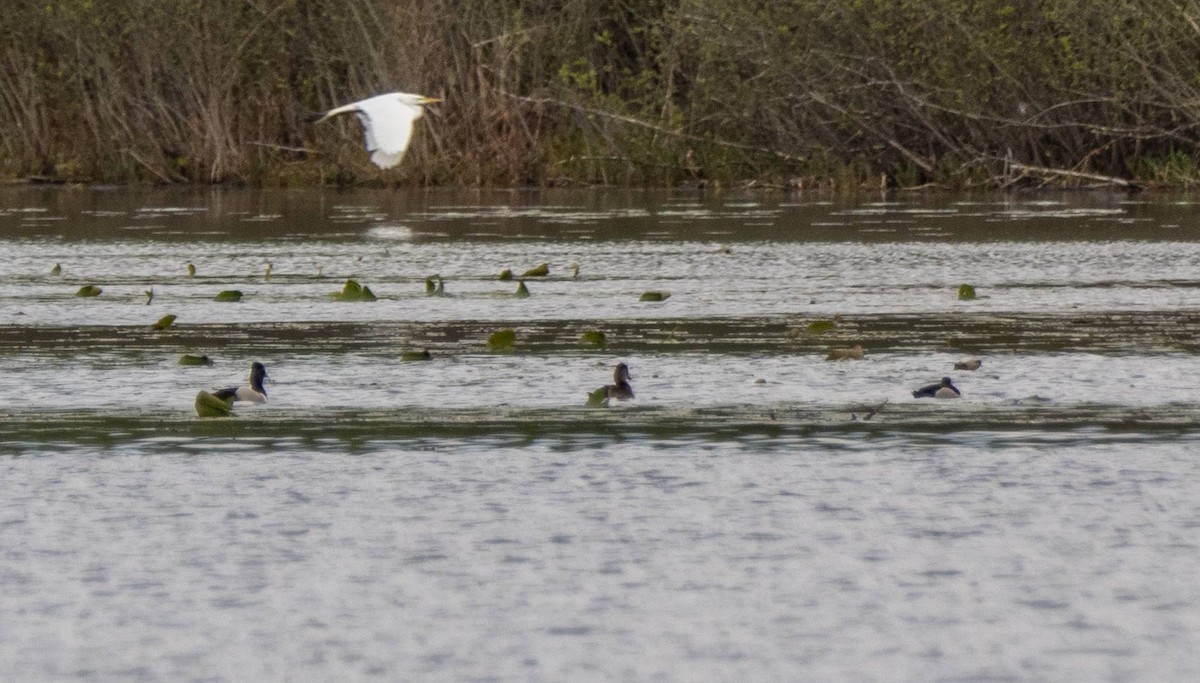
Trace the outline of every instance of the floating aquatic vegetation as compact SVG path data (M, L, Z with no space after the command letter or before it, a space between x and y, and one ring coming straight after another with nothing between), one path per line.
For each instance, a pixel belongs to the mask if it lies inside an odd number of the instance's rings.
M152 301L154 296L154 291L152 286L150 289L144 291L147 298L146 305L150 305Z
M92 297L99 296L103 290L99 286L91 285L84 285L75 294L76 297Z
M273 263L269 262L265 266L264 280L268 281L270 280L273 268Z
M584 346L603 349L606 345L606 336L604 332L597 330L589 330L582 333L578 342Z
M822 334L830 332L836 329L838 324L836 320L818 320L812 322L807 325L806 330L809 334Z
M420 351L406 351L402 353L401 358L402 361L427 361L432 360L432 356L428 348Z
M518 287L514 295L518 298L527 298L531 295L524 281L520 280L518 286Z
M444 282L439 273L425 278L425 292L427 296L447 296L444 285Z
M516 339L516 334L514 330L510 328L504 328L493 333L489 338L487 344L489 350L496 352L513 351Z
M847 348L838 348L832 349L825 359L829 361L854 360L861 360L864 356L864 351L861 345L857 344L853 347Z
M232 416L232 407L233 399L223 400L205 391L201 390L197 395L194 404L196 412L199 417L228 417Z
M63 270L60 264L56 263L50 271L50 276L61 276L63 271Z
M958 289L957 294L957 298L960 300L973 300L977 298L976 291L972 285L966 284L961 284Z
M214 364L208 355L188 354L183 354L178 361L178 365L185 366L206 366Z
M223 290L216 295L215 300L223 302L239 302L243 297L243 293L239 290Z
M335 292L330 295L340 301L375 301L377 298L367 286L361 285L353 279L348 279L340 292Z
M513 273L511 269L507 268L500 272L497 279L500 281L511 281L513 278Z
M164 316L151 326L152 329L157 330L166 330L173 324L177 317L176 315L170 314Z
M639 302L663 302L671 296L669 292L655 291L645 291L639 298Z
M577 279L580 274L580 269L579 265L577 261L573 261L571 265L572 269L572 279Z
M549 269L548 264L544 262L524 272L522 277L543 277L549 275Z
M609 404L609 391L607 386L603 386L589 393L586 402L585 407L594 408L607 407Z
M187 272L189 277L194 277L196 273L196 268L193 263L189 262L187 264Z

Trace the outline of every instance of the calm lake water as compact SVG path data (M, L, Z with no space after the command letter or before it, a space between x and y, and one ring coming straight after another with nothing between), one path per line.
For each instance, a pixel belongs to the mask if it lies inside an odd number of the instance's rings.
M0 190L0 680L138 681L1190 681L1200 676L1200 205L1190 198L1098 194L906 197L851 202L806 195L709 195L599 191L455 193L7 188ZM268 367L267 404L236 404L232 419L198 418L196 392L243 383L252 360ZM628 362L638 398L604 408L586 407L587 393L611 381L614 364ZM910 391L949 375L964 393L960 401L914 400ZM351 278L372 289L378 300L348 303L331 297ZM524 278L531 297L496 276L546 264L550 275ZM488 336L507 327L517 335L512 351L490 351ZM860 343L864 359L829 363L827 352ZM209 355L212 365L180 366L182 354ZM437 275L448 296L427 296L426 279ZM984 360L975 372L953 369L968 356ZM590 330L605 333L603 348L580 340ZM427 349L432 360L405 361L403 353ZM222 290L240 290L241 302L216 301ZM646 291L670 293L663 302L639 302ZM959 285L974 285L976 299L959 300ZM98 297L75 296L87 284L103 289Z

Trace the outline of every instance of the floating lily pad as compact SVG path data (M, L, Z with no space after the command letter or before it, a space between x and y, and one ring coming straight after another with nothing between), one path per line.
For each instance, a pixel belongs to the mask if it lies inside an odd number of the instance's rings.
M645 291L639 298L639 302L663 302L671 296L669 292L655 291Z
M56 263L50 271L50 276L61 276L62 272L62 268L60 264Z
M830 332L837 328L837 322L833 320L818 320L812 322L807 325L806 330L809 334L822 334Z
M207 355L185 354L178 359L178 365L185 366L205 366L212 365L213 361Z
M151 326L154 330L166 330L173 324L177 317L177 315L169 314L164 316Z
M967 284L963 284L959 286L957 293L957 298L960 300L972 300L976 299L976 292L974 286Z
M511 269L506 268L500 272L497 279L500 281L511 281L513 278L513 273Z
M505 351L513 351L516 339L516 334L514 330L510 328L504 328L490 335L487 343L489 350L498 352Z
M402 353L401 358L402 361L427 361L432 360L432 356L428 349L418 351L406 351Z
M549 275L549 268L547 263L542 263L528 270L523 273L522 277L543 277Z
M438 274L436 274L425 279L425 292L427 296L446 296L447 294L445 290L443 278Z
M196 267L191 262L187 262L187 272L189 277L194 277L196 272Z
M239 302L243 297L243 293L239 290L223 290L216 295L215 300L223 302Z
M353 279L348 279L345 284L342 291L332 293L331 296L340 301L375 301L377 298L369 288L369 287L361 285Z
M597 408L609 406L609 396L608 387L601 387L589 393L585 406L591 408Z
M606 344L606 336L604 332L596 330L589 330L581 334L579 341L580 345L598 348L605 348Z
M273 268L273 264L269 262L266 264L264 276L264 280L269 281L272 273Z
M519 281L518 287L514 295L518 298L527 298L531 295L524 281Z
M196 412L199 417L228 417L232 416L232 398L227 401L216 397L205 391L201 390L197 395L194 403Z
M75 297L92 297L99 296L103 291L100 287L93 285L84 285L76 293Z

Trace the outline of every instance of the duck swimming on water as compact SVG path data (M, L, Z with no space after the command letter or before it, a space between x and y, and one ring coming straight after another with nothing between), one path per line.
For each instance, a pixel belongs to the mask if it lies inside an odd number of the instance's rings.
M961 398L961 393L953 384L950 377L943 377L940 383L926 386L912 392L914 398L923 398L927 397L938 398Z
M263 382L267 377L267 373L263 364L257 361L252 363L249 378L249 385L231 387L214 391L212 396L225 401L246 401L256 403L266 403L267 395Z
M619 400L634 399L634 392L630 383L631 377L628 365L625 363L619 363L614 370L614 384L603 387L606 397Z

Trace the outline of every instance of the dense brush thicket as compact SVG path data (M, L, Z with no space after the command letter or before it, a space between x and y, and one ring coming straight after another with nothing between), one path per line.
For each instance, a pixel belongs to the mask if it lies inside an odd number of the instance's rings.
M753 179L774 183L1008 184L1030 176L1080 182L1096 176L1185 184L1199 179L1197 116L1200 112L1200 0L1056 0L1028 4L999 0L617 0L44 0L13 0L0 26L0 175L107 181L297 183L368 181L453 184L664 183ZM444 98L419 125L412 150L400 169L382 174L368 163L354 119L315 128L302 120L310 112L394 89Z

